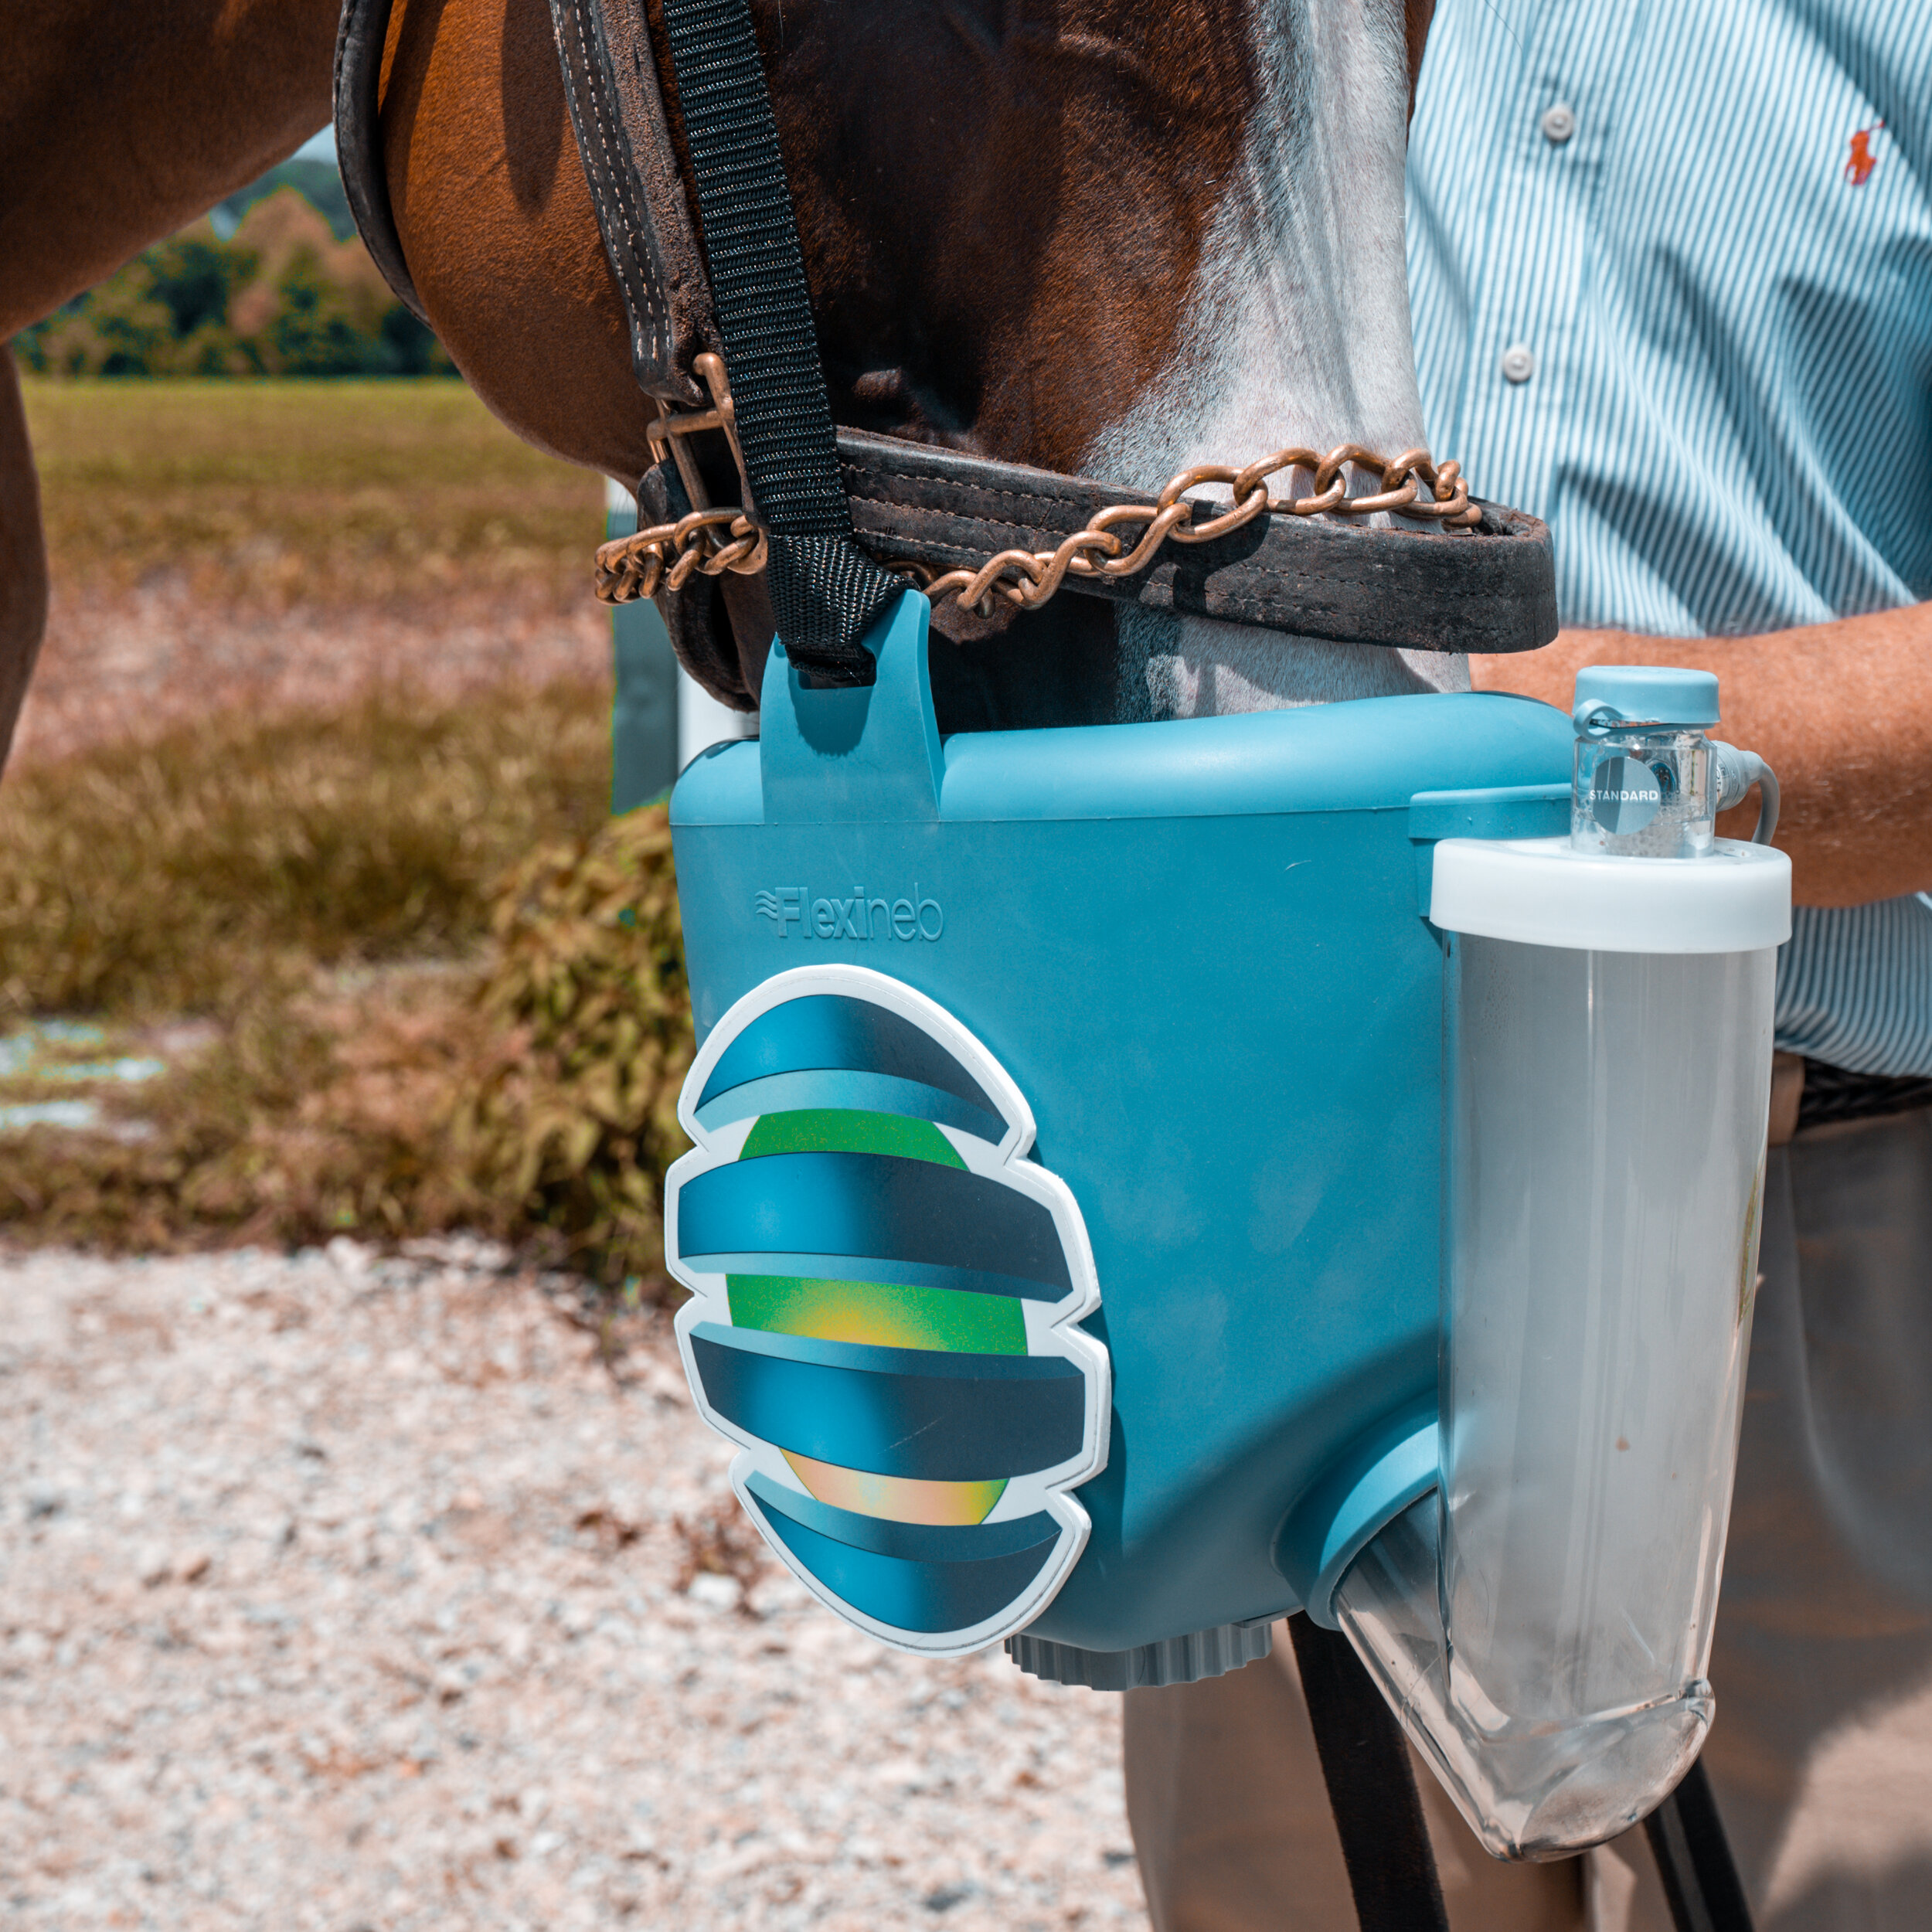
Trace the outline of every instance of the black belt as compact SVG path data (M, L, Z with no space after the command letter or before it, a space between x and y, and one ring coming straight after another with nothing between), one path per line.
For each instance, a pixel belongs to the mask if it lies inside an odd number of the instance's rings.
M1932 1077L1875 1075L1852 1072L1808 1058L1797 1120L1798 1131L1842 1122L1902 1114L1932 1105Z

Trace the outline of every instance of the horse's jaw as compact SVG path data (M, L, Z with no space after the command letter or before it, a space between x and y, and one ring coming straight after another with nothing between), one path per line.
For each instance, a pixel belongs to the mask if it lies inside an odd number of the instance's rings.
M1153 488L1195 462L1240 464L1298 443L1321 451L1352 440L1389 455L1425 442L1413 366L1403 247L1403 176L1408 87L1402 7L1393 0L1254 0L1262 87L1243 164L1211 221L1173 356L1158 376L1093 444L1083 464L1087 472ZM1143 716L1192 716L1469 685L1465 658L1324 644L1214 621L1172 617L1128 607L1121 614L1123 706Z

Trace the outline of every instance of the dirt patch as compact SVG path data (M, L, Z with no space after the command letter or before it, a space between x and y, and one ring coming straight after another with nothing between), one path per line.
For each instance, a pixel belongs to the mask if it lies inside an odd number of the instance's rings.
M586 593L580 608L563 610L512 594L464 594L404 609L295 606L281 612L213 604L179 580L94 600L56 580L45 645L15 740L15 760L42 764L104 743L145 742L219 711L245 710L258 716L341 710L371 692L395 689L431 707L495 688L579 682L608 706L611 648L608 614Z

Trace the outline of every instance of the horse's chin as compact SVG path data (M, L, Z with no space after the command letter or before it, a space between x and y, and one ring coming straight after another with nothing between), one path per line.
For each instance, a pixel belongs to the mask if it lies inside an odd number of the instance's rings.
M1247 128L1247 150L1207 226L1172 356L1085 451L1087 472L1153 491L1195 464L1240 465L1293 446L1323 450L1353 442L1391 456L1424 442L1409 327L1404 261L1403 186L1408 71L1402 9L1386 5L1303 9L1288 0L1256 0L1257 60L1268 79ZM1117 699L1124 716L1190 717L1470 687L1464 658L1331 642L1126 607L1119 613ZM1270 487L1281 495L1308 493L1311 477L1278 473ZM1377 487L1371 474L1355 471L1357 494Z
M1205 621L1121 605L1115 614L1121 656L1117 692L1121 721L1202 717L1322 704L1355 699L1469 690L1471 681L1467 656L1360 645L1342 645L1215 621Z

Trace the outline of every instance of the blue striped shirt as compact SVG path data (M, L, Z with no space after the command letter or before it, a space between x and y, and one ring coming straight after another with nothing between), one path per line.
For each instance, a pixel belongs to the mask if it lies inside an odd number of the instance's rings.
M1739 634L1806 624L1932 598L1932 0L1440 0L1431 30L1410 138L1408 249L1420 383L1431 447L1458 455L1478 493L1534 511L1553 526L1563 621L1668 635ZM1779 967L1778 1044L1859 1072L1932 1074L1932 902L1917 896L1845 910L1800 910Z

